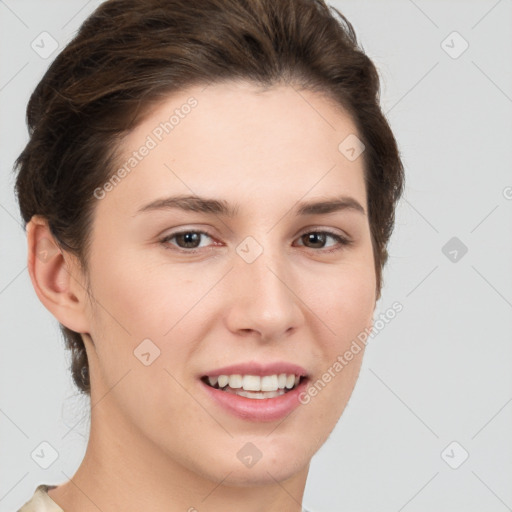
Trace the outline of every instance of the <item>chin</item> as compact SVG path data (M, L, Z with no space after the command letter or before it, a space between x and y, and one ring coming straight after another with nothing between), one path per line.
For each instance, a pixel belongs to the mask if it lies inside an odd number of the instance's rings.
M216 475L215 481L222 481L223 485L238 487L244 487L274 485L278 482L283 482L289 480L303 470L307 470L309 466L309 461L305 464L299 464L299 461L281 460L275 460L266 462L260 461L251 468L240 467L240 465L233 465L230 473L226 478L226 474L220 475Z
M289 437L270 438L271 436L262 435L262 436L239 437L232 440L233 448L220 448L215 457L216 474L210 476L215 481L223 481L223 485L236 486L254 486L275 485L276 481L280 482L288 480L302 471L307 471L313 452L312 446L309 454L303 438L294 440Z

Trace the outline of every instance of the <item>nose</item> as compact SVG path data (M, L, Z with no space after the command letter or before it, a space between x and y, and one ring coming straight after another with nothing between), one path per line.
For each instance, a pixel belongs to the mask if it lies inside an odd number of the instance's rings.
M266 249L254 261L250 262L235 254L235 264L233 269L230 273L229 288L230 299L227 315L228 328L234 333L247 335L252 334L262 341L269 341L281 339L295 332L304 321L302 303L296 291L298 287L297 279L289 262L283 251Z

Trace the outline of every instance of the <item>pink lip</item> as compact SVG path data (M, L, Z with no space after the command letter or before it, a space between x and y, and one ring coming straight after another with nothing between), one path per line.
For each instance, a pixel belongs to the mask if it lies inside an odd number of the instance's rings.
M285 373L288 374L293 374L306 377L307 373L303 367L290 363L277 361L272 363L267 363L249 362L227 366L206 372L204 375L210 376L229 375L239 374L246 375L257 375L262 376Z
M305 389L308 384L308 379L302 379L298 386L282 395L274 398L258 399L253 399L240 396L217 389L210 386L201 380L200 384L211 399L229 413L248 421L273 421L278 420L287 416L300 405L299 396ZM231 374L238 372L241 366L229 367ZM288 365L288 370L278 372L274 370L274 373L293 373ZM253 374L256 373L253 366L251 366ZM233 368L237 369L236 372L231 372ZM245 371L240 373L251 374ZM223 373L226 368L222 369ZM263 371L267 371L266 367Z

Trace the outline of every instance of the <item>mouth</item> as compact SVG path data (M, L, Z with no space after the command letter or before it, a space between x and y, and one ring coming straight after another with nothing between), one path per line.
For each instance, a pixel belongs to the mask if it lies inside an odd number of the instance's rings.
M253 360L206 371L203 375L199 374L198 379L204 392L215 408L219 408L245 421L257 422L280 421L301 405L300 397L309 384L310 376L302 366L286 361L271 361L261 362Z
M212 376L205 375L201 378L202 382L214 389L251 399L270 399L278 397L288 393L296 389L306 378L306 376L292 373L281 373L279 374L266 375L238 374L224 374Z

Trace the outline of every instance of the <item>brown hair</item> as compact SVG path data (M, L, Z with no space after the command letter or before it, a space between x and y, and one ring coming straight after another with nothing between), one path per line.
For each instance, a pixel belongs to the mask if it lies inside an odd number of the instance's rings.
M350 114L365 145L364 158L369 217L379 298L382 284L382 269L388 257L386 246L393 230L395 206L403 191L403 168L394 136L379 106L380 83L376 68L358 44L353 27L339 11L321 0L174 0L108 0L98 7L81 26L77 34L55 59L31 95L26 111L30 140L14 164L17 171L16 192L25 225L36 213L46 218L57 244L76 256L86 270L95 200L93 191L104 184L115 169L115 150L124 135L141 121L151 107L170 93L190 86L230 80L246 80L265 87L285 83L325 94ZM61 329L72 356L71 371L75 383L85 394L90 394L87 357L82 337L61 324Z

